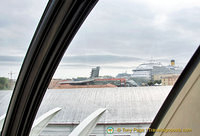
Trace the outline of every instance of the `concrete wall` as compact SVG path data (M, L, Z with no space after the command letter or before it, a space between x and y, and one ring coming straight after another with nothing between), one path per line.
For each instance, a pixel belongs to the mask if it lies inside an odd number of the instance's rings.
M151 124L140 124L130 125L126 124L128 125L97 125L93 131L89 136L145 136L146 131L150 125ZM50 124L52 125L49 125L44 129L40 135L41 136L68 136L76 126L77 125L64 125L66 124L60 125L56 125ZM109 134L108 129L109 128L113 128L114 130L115 131L111 134Z

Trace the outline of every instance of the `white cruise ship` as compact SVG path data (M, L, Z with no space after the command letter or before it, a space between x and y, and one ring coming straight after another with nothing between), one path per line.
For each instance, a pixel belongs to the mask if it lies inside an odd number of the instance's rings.
M140 64L136 69L132 70L133 72L132 77L141 78L145 78L150 80L152 75L152 71L154 67L162 67L162 64L160 62L156 62L150 61L152 62Z

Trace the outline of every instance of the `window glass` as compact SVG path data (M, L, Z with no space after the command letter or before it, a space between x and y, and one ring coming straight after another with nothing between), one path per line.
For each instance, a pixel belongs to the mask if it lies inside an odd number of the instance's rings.
M0 1L0 132L2 127L5 116L4 116L7 110L10 99L20 70L23 60L28 48L39 21L46 5L47 1L28 1L22 0L18 1L12 0L8 0L4 1Z
M101 0L94 9L84 23L75 37L65 54L48 88L46 95L39 111L38 116L58 106L62 108L60 112L52 119L42 134L46 134L50 131L52 135L61 134L70 134L78 124L91 114L100 108L106 108L106 110L102 115L91 135L140 135L144 136L147 130L172 87L173 86L192 55L198 47L199 35L199 9L200 3L197 1L161 1L155 0L151 1L143 0L140 1L130 0L123 1L119 0Z
M160 1L156 0L124 0L100 0L97 4L80 29L71 44L68 48L50 83L36 118L37 119L46 113L54 109L57 113L48 123L47 127L42 131L40 135L69 135L79 123L96 111L101 108L106 109L99 116L98 124L90 135L131 135L145 135L147 129L150 125L163 102L189 60L197 48L199 43L200 23L200 2L195 0ZM9 100L12 91L5 91L3 89L12 90L18 75L20 67L27 49L45 6L48 1L17 1L7 1L0 4L0 45L0 59L1 67L0 76L2 77L0 93L0 108L0 117L5 114Z

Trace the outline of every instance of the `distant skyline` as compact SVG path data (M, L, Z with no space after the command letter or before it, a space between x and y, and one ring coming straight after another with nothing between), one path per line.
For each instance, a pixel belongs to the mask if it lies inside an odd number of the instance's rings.
M80 29L69 47L57 71L54 76L56 78L70 78L80 76L89 76L92 67L101 66L100 75L110 75L114 76L118 73L125 72L131 73L133 68L140 64L148 61L152 59L159 61L166 65L170 64L170 59L176 59L176 65L185 66L200 43L200 1L196 0L167 0L169 1L153 0L150 1L146 0L100 0L97 4ZM1 1L0 6L0 66L1 64L0 76L9 77L9 72L11 71L15 73L12 77L16 78L26 52L38 23L46 5L47 1L32 0L28 1L24 0L16 1L9 1Z

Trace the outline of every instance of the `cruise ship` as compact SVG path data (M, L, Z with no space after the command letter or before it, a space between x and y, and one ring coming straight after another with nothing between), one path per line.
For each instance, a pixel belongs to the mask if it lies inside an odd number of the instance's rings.
M159 62L158 62L150 61L152 62L140 64L136 69L132 70L133 72L132 77L139 78L145 78L150 80L152 76L152 71L154 67L162 67L162 64Z
M153 76L153 75L162 74L180 74L182 72L182 68L180 67L175 66L175 60L171 60L171 65L165 66L164 66L159 62L153 61L146 63L141 64L135 69L131 70L133 71L132 77L135 78L143 78L149 80L151 80Z

